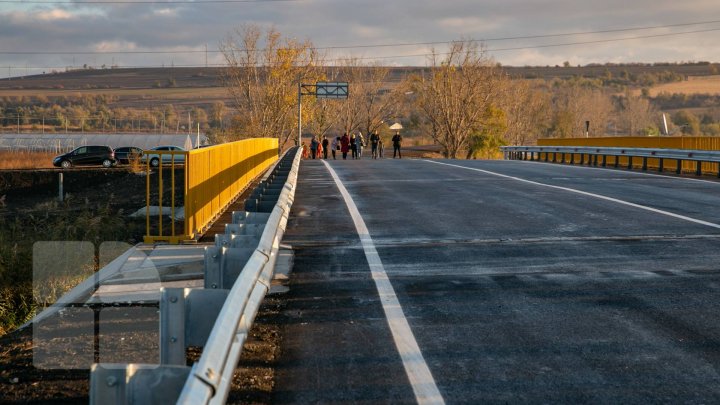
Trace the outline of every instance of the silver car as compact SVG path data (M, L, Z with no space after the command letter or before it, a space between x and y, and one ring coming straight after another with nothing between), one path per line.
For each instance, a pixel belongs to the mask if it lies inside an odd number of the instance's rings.
M187 151L184 148L176 146L158 146L144 152L142 158L143 163L149 161L152 167L159 167L161 159L164 165L171 164L173 158L173 154L166 153L160 154L153 154L152 151L162 151L183 152ZM174 154L174 160L175 164L185 164L185 153L182 154Z

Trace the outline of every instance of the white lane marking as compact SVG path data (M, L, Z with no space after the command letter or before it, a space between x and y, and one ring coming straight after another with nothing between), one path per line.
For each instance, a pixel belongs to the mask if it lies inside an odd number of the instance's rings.
M619 168L586 166L582 165L573 165L567 164L559 167L564 167L576 169L595 170L601 170L629 175L657 177L665 179L671 179L681 181L686 181L697 182L716 185L716 186L720 186L720 181L716 181L686 177L679 177L656 173L640 172L628 170L624 171ZM529 164L558 165L558 163L539 161L516 161ZM510 162L515 160L502 160Z
M350 195L335 172L328 163L322 160L333 178L347 206L359 235L364 252L367 260L397 349L399 353L409 380L419 404L445 404L444 400L427 365L414 336L373 242L367 227Z
M558 186L534 181L490 171L458 165L427 160L423 160L427 162L470 170L527 183L535 185L542 186L574 193L617 203L652 212L714 228L720 229L720 224L710 222L689 217L658 209L598 194L583 191L566 187Z

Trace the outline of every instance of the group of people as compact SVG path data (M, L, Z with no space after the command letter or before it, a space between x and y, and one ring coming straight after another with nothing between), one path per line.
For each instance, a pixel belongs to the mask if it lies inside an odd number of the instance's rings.
M336 137L330 142L325 135L319 139L314 134L311 140L309 150L304 142L302 145L304 158L321 159L328 159L328 149L331 153L333 159L337 159L337 153L342 153L342 159L346 160L349 152L352 159L360 159L367 142L360 131L358 134L352 133L348 137L348 133L344 133L342 137ZM369 137L372 159L383 158L383 154L384 148L382 140L375 130ZM402 137L398 132L392 137L393 149L393 158L402 158L401 153Z

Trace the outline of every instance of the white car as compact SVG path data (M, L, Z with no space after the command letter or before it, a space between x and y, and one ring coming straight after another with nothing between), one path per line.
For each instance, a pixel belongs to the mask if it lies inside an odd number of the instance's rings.
M158 167L162 159L162 164L171 164L173 158L173 154L153 154L152 151L164 151L185 152L184 148L176 146L158 146L144 152L142 158L143 163L149 160L151 167ZM174 154L174 161L176 165L185 163L185 154Z

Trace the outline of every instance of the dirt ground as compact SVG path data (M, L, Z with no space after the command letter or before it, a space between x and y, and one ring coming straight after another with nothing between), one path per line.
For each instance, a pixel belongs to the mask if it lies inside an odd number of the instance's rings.
M34 344L32 326L0 337L0 404L88 404L89 376L89 365L76 359L83 357L82 353L76 353L72 349L77 347L76 341L83 336L69 332L66 336L56 336ZM227 404L270 404L275 375L274 364L280 353L280 332L274 318L280 315L283 303L279 298L267 298L261 307L249 337L244 346L243 352L232 382L232 388ZM117 313L107 322L113 322L112 336L101 335L99 339L112 339L117 345L109 356L100 355L100 362L123 362L152 363L158 361L158 327L157 310L149 311L145 308L145 316L138 319L138 312L128 308L110 308L103 308ZM67 368L51 369L36 366L34 362L34 351L42 350L38 344L69 355L61 358L68 361ZM92 325L86 325L87 321L67 317L62 321L67 330L92 330ZM188 352L188 366L197 360L201 354L200 350L190 348ZM132 320L127 319L128 313L132 314ZM129 327L123 330L122 324Z
M0 337L0 404L49 403L71 404L88 402L89 368L93 361L127 363L155 363L159 361L158 338L159 323L157 307L144 307L139 309L106 307L96 308L100 314L98 338L90 337L93 326L86 315L72 316L76 312L81 314L89 308L74 308L53 320L55 335L47 336L39 333L46 325L35 325L37 335L33 341L33 326ZM275 317L281 312L282 299L268 296L261 307L245 347L233 381L228 403L270 404L274 380L274 362L279 356L281 338ZM145 205L146 177L120 169L90 169L64 172L64 189L70 199L112 204L115 209L131 212ZM0 206L0 214L8 218L35 214L57 198L57 171L36 171L0 171L0 195L5 196L4 206ZM38 363L38 358L60 352L60 363L48 366ZM139 242L144 232L144 218L140 218L136 234L128 242ZM202 350L188 349L188 366L199 357ZM99 341L106 350L94 350L84 342Z

